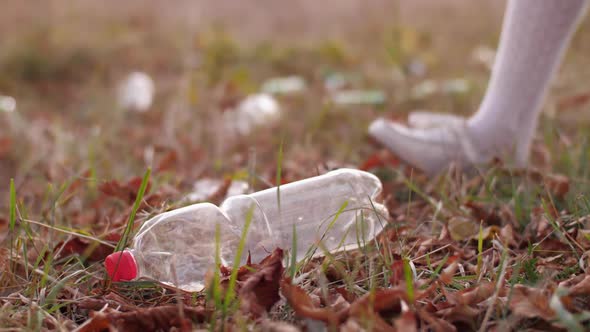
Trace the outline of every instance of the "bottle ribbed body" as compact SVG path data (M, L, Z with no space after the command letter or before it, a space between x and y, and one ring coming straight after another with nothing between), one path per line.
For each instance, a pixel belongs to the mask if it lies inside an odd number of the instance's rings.
M174 285L189 291L201 290L206 272L214 266L216 242L219 242L221 263L228 266L233 263L247 218L251 217L241 262L245 262L249 252L254 262L266 257L276 246L289 251L293 248L293 229L297 239L294 252L298 261L311 254L322 254L324 250L332 251L354 248L371 240L380 232L386 222L387 210L375 201L381 192L381 182L373 174L351 169L341 169L318 176L247 195L238 195L229 198L219 207L209 203L200 203L158 215L144 223L134 239L132 254L137 263L138 277L145 277ZM216 241L216 228L220 230Z

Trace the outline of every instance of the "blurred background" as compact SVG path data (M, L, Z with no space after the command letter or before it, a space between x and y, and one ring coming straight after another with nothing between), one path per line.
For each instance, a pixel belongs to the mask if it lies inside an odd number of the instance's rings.
M50 0L42 1L2 1L0 13L0 94L4 110L0 109L0 185L4 188L13 177L19 191L34 202L47 191L48 183L58 187L80 178L90 186L111 179L123 180L142 174L147 167L153 167L155 184L169 187L172 200L192 191L193 182L204 177L242 179L256 173L260 187L275 184L278 151L283 145L283 181L295 180L338 166L360 167L377 154L380 163L398 165L396 160L367 138L366 125L378 115L403 120L408 112L419 108L467 115L476 110L487 82L501 26L505 1L429 0L336 0L256 1L208 0L167 2L152 0L104 1L76 0ZM590 25L587 18L581 25L546 105L546 117L538 136L547 155L575 144L579 127L585 127L590 73ZM560 157L549 160L539 166L561 169L571 167L573 158ZM6 191L2 189L0 205L4 206Z

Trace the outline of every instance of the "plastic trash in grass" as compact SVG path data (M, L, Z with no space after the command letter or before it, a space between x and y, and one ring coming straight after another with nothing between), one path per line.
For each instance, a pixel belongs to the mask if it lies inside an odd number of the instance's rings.
M145 222L139 230L133 241L133 248L111 254L105 261L106 270L114 282L146 278L174 285L187 291L200 291L204 286L205 273L215 265L216 245L220 245L220 262L225 265L235 260L241 239L246 244L240 258L241 264L245 263L249 252L252 261L256 262L267 256L276 246L290 251L297 261L310 257L323 254L325 250L332 252L351 249L366 245L383 229L388 214L384 206L376 202L383 187L377 177L369 173L353 169L340 169L325 174L247 195L239 195L228 198L218 207L209 203L196 204L161 214ZM243 230L247 230L246 236L242 237ZM216 228L220 231L216 240Z
M379 90L343 90L334 92L331 96L331 101L336 105L341 106L364 105L383 105L386 101L386 97L384 92Z
M9 132L11 131L14 133L23 133L23 131L27 129L25 137L30 133L30 125L22 116L17 110L17 102L15 98L11 96L6 96L0 95L0 124L2 124L0 131L0 135L1 137L4 129Z
M0 95L0 112L11 113L16 111L16 106L17 106L15 98L10 96L4 96Z
M204 178L197 181L193 183L193 190L184 198L188 201L192 202L196 202L205 201L220 191L224 184L223 180L211 178ZM238 180L232 180L225 194L225 197L229 197L246 193L248 190L249 186L247 182Z
M118 100L120 107L129 110L140 112L144 112L150 109L153 102L155 91L155 85L151 77L147 74L143 72L133 72L119 85L118 96Z
M270 94L283 95L295 94L301 92L305 90L307 85L305 81L302 77L293 75L293 76L280 77L268 79L262 84L261 89L262 92Z
M268 94L263 93L259 94L254 94L247 97L238 104L235 108L225 111L223 115L224 124L229 131L244 135L251 133L253 129L259 126L272 124L277 122L280 118L280 108L279 104L274 97Z
M492 70L496 55L496 50L484 45L477 46L472 52L472 58L475 63L483 65L487 70Z
M432 80L426 80L418 84L412 89L410 94L413 99L424 99L432 96L437 94L454 95L460 95L468 93L470 91L471 87L470 83L466 79L458 78L456 79L451 79L440 82Z
M324 88L329 92L334 92L348 88L350 88L355 85L361 81L361 76L353 73L332 72L326 75L324 79Z

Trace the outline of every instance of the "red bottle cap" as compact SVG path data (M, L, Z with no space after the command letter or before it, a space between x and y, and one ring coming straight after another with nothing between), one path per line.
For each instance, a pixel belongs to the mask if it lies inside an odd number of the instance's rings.
M135 279L137 276L137 264L133 255L130 251L125 250L120 252L115 252L109 255L105 260L105 266L108 274L113 281L129 281Z

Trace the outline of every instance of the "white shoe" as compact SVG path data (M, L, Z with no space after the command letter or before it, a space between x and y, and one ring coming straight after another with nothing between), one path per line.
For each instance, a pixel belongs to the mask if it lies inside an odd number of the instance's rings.
M369 128L369 134L379 141L405 161L429 174L435 174L446 168L452 163L457 163L459 167L477 164L487 161L479 150L473 145L471 137L467 127L467 122L465 118L449 115L421 112L417 112L409 115L408 121L412 128L380 118L374 121Z

